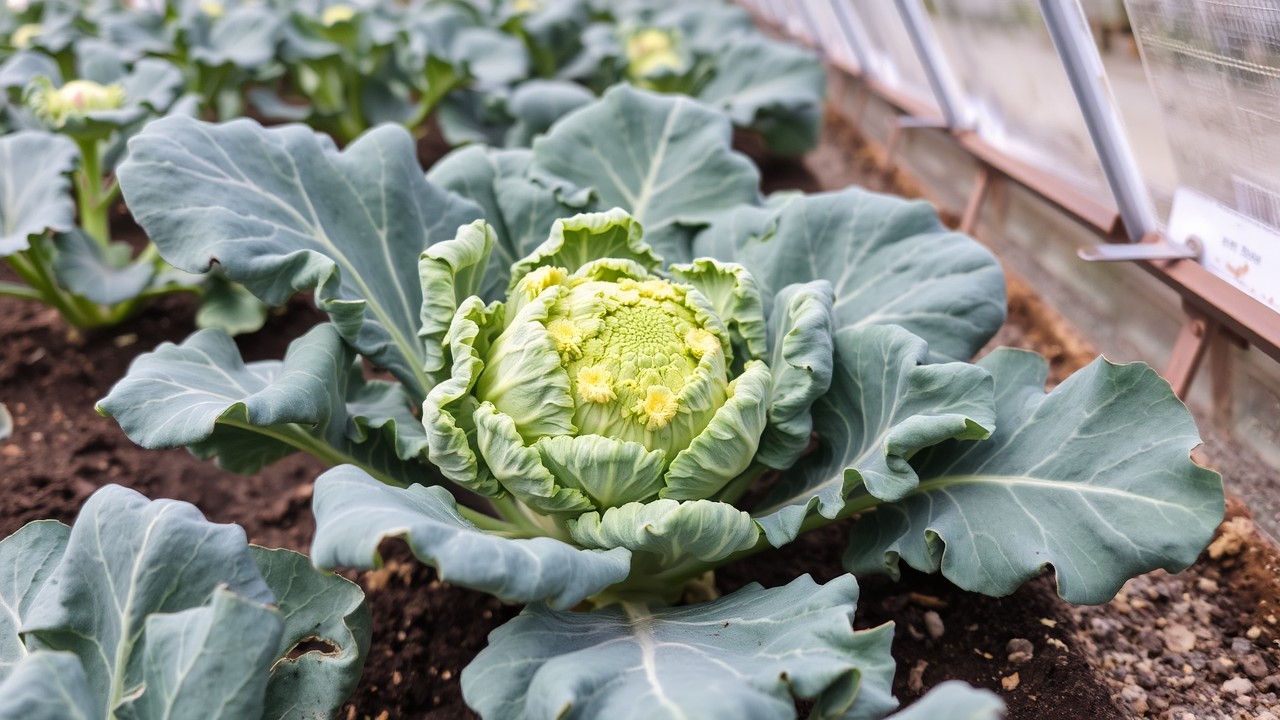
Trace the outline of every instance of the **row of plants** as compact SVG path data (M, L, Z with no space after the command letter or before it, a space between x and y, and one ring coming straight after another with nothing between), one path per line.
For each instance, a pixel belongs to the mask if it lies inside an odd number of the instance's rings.
M110 327L132 316L150 298L179 291L202 296L201 326L248 333L261 327L267 309L218 274L199 276L175 272L148 246L112 240L110 218L119 201L114 169L127 153L127 140L150 120L175 113L222 121L250 113L270 122L303 122L347 144L377 123L399 123L422 135L433 110L450 146L475 142L522 147L557 119L617 82L628 81L653 89L690 94L724 109L740 126L757 131L774 151L797 154L814 146L825 79L814 54L761 36L742 9L718 4L635 3L618 5L575 0L487 4L438 0L358 6L331 3L175 1L150 11L107 1L56 0L0 10L0 86L5 95L0 152L6 226L0 253L22 281L0 283L0 293L52 305L76 328Z
M1193 563L1223 514L1221 479L1188 459L1199 438L1187 410L1150 367L1097 361L1046 394L1044 359L1008 348L969 362L1005 321L1004 278L994 257L971 238L945 230L929 205L852 189L761 196L759 169L732 146L734 127L751 124L706 89L729 72L763 71L757 55L718 66L710 47L732 35L744 16L738 10L553 2L494 6L448 3L335 10L343 6L181 5L153 15L123 13L110 4L31 6L6 35L40 20L0 71L35 67L5 110L12 127L44 123L0 138L14 164L2 174L6 232L23 260L50 247L48 283L67 292L68 234L98 242L98 280L144 264L147 289L220 282L235 309L212 316L244 318L308 290L329 319L293 341L282 360L244 362L225 322L140 356L97 408L144 448L184 448L235 473L252 473L300 451L334 466L314 483L312 557L248 547L241 529L207 523L196 508L107 486L88 501L74 527L35 522L1 543L0 718L325 717L336 714L360 675L369 642L369 611L356 587L329 570L377 567L381 542L399 537L444 580L526 606L461 675L465 700L481 717L795 717L797 700L809 701L813 718L883 718L894 711L892 625L854 632L858 574L898 574L901 562L986 595L1003 595L1051 568L1066 601L1102 603L1134 574ZM424 174L412 129L397 121L351 136L309 100L309 126L207 121L251 107L300 106L309 86L353 98L394 97L415 115L429 86L402 85L393 72L435 45L410 31L443 21L445 43L471 48L423 73L453 80L436 99L441 128L478 133ZM715 571L834 523L850 524L843 576L819 586L799 566L790 585L717 594ZM995 718L1003 705L993 694L948 682L894 718ZM141 258L130 261L93 218L119 195L150 240ZM193 69L197 40L215 38L270 59L224 75ZM307 64L299 37L355 48L338 60ZM552 103L531 117L514 110L523 91ZM784 108L798 96L776 87L759 91ZM255 43L281 28L269 55ZM191 20L206 34L176 32Z

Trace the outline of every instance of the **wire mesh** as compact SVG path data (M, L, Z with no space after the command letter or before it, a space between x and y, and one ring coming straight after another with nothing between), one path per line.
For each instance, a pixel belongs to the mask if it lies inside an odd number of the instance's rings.
M865 29L868 42L868 60L870 73L878 80L930 107L938 106L924 69L907 33L895 4L887 0L834 0L838 2L850 2Z
M1280 4L1272 0L1127 0L1129 16L1168 135L1178 182L1261 222L1280 230Z
M1108 202L1111 196L1085 122L1035 0L933 0L928 9L936 32L954 72L965 93L976 130L984 139L1023 161L1043 169Z

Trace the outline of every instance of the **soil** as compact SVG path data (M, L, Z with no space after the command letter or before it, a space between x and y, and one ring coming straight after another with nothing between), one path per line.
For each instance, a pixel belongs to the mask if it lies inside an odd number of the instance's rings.
M1238 507L1215 556L1178 575L1158 573L1133 581L1115 603L1097 608L1072 608L1055 597L1051 577L1031 582L1010 597L995 599L964 593L940 578L906 571L901 581L865 578L855 624L860 628L895 621L896 695L907 703L943 680L959 679L997 691L1008 703L1010 720L1132 717L1264 717L1280 686L1276 615L1280 615L1274 548L1255 534L1244 511ZM0 537L39 517L70 522L85 498L103 483L121 483L154 498L176 498L195 503L213 521L240 523L255 543L306 551L314 528L309 509L311 481L324 467L311 457L293 456L248 479L231 475L180 450L150 451L139 448L92 408L135 357L164 341L179 341L193 330L194 301L171 296L111 333L70 333L52 310L0 297L0 396L15 416L15 433L0 446ZM519 612L485 595L441 583L398 542L386 545L382 570L349 574L364 586L373 610L374 636L363 680L347 708L345 718L472 718L460 699L459 672L483 646L488 632ZM819 149L799 161L762 157L769 190L792 186L810 191L857 182L873 189L920 195L905 179L880 169L873 154L845 128L832 122ZM1010 278L1010 322L993 343L1030 347L1051 358L1054 383L1095 356L1086 342L1016 278ZM807 571L823 582L840 573L844 528L836 527L808 534L786 548L725 568L717 578L725 593L752 581L776 587ZM286 344L322 318L305 298L272 315L265 330L236 340L248 360L282 357ZM1187 627L1197 647L1174 653L1163 639L1171 622Z

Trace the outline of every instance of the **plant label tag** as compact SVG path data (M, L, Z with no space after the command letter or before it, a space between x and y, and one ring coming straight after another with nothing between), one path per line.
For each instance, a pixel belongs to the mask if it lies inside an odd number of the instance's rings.
M1194 235L1203 243L1202 263L1206 268L1275 310L1280 312L1280 232L1213 199L1186 187L1179 187L1175 194L1168 230L1170 238L1183 242Z

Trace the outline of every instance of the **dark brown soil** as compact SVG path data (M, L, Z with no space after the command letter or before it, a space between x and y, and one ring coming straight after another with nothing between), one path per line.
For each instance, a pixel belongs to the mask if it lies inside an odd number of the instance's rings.
M159 302L114 333L70 334L52 310L0 297L0 398L15 415L15 434L0 446L0 537L39 517L69 521L93 489L115 481L154 497L178 498L197 504L211 520L243 524L254 543L307 550L313 529L309 506L311 482L323 466L307 456L291 457L250 478L231 475L180 450L148 451L134 446L112 422L93 413L93 405L124 372L131 358L165 340L179 341L191 333L194 304L190 298L176 297ZM899 624L893 650L900 666L894 692L906 702L942 681L955 678L997 690L1010 704L1010 720L1119 717L1110 688L1076 642L1069 608L1055 597L1048 578L1031 583L1007 599L991 599L961 592L940 579L908 572L901 582L866 578L856 623L863 628L891 620ZM442 584L397 543L388 543L385 568L354 575L367 591L374 617L374 638L363 681L348 707L348 718L451 718L472 716L460 700L459 672L484 645L488 633L518 611L481 594ZM844 531L838 527L807 535L787 548L726 568L717 579L725 592L752 580L776 587L807 571L823 582L839 573ZM873 158L829 134L822 149L801 162L765 158L770 189L835 187L858 177L876 190L902 186L876 168ZM1033 294L1013 284L1011 322L997 341L1037 349L1053 358L1056 379L1093 357ZM237 340L249 360L282 357L286 344L321 318L306 300L296 300L261 332ZM1275 602L1274 564L1255 564L1250 595L1239 601L1241 609ZM1009 659L1008 642L1025 639L1034 645L1034 660L1017 665Z

